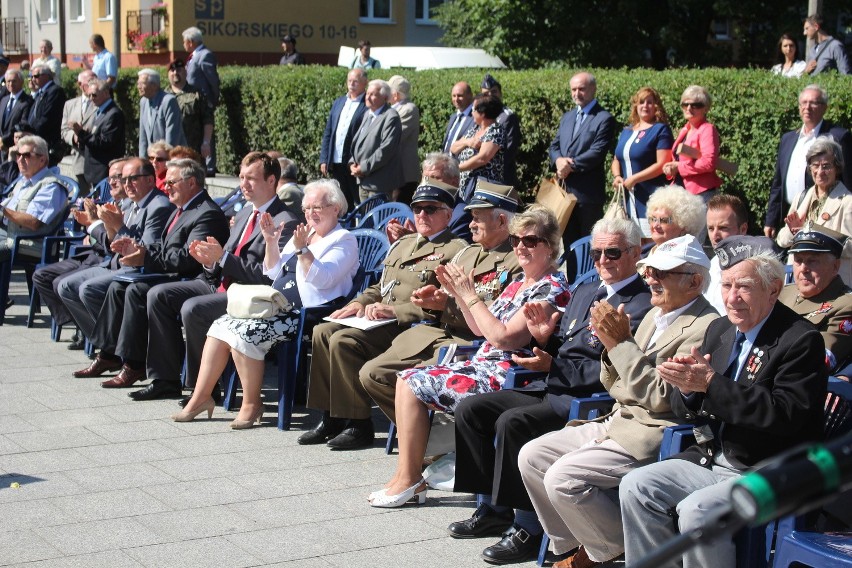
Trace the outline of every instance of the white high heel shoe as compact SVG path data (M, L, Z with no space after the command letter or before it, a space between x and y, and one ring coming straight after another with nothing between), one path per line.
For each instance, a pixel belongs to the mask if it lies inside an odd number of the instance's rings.
M409 503L421 505L425 503L427 494L427 489L417 493L417 489L424 484L424 480L420 479L417 483L407 489L396 495L389 495L386 490L379 491L369 504L373 507L382 508L397 508Z
M383 488L383 489L371 492L368 496L368 502L371 502L378 497L385 495L387 492L387 488Z

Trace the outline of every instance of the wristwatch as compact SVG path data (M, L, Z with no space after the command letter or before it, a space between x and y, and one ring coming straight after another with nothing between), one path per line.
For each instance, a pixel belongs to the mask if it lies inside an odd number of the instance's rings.
M309 250L307 246L305 246L298 250L297 250L295 254L297 255L301 255L305 254L310 251Z

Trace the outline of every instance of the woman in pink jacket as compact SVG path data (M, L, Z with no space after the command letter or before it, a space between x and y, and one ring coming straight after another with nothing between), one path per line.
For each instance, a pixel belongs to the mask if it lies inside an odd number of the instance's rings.
M700 86L693 85L686 88L681 97L681 107L687 122L676 138L674 145L675 160L664 165L663 170L668 179L680 178L686 190L701 197L705 203L717 193L722 179L715 173L719 157L720 145L719 135L714 125L706 121L706 117L711 105L711 98L706 89Z

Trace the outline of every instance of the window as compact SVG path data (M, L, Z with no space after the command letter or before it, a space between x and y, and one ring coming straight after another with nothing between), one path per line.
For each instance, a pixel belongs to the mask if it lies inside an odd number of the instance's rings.
M103 15L103 19L112 19L113 9L113 0L101 0L103 7L101 11Z
M360 0L360 6L359 11L360 21L365 22L391 22L391 0Z
M731 39L730 24L729 20L714 20L711 25L711 32L716 40L723 41Z
M69 5L69 19L72 21L84 21L85 19L83 3L83 0L70 0Z
M43 22L56 23L58 13L57 4L57 0L40 0L39 5L39 21Z
M435 13L435 8L443 4L445 0L416 0L416 9L415 13L416 23L420 24L437 25L437 22L433 20Z

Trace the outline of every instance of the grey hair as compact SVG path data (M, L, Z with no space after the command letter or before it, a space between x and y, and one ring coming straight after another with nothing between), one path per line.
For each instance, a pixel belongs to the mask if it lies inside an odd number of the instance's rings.
M597 86L596 77L591 73L587 71L581 71L577 73L576 72L572 78L578 75L583 74L587 75L589 85L595 87Z
M309 182L304 188L304 197L306 198L310 195L316 193L321 193L325 202L330 205L338 207L338 218L343 217L347 212L348 208L348 204L337 180L329 178L327 179L320 179Z
M378 86L379 87L380 95L386 99L389 99L391 94L391 87L386 81L378 79L373 79L368 84L368 89Z
M51 69L45 64L39 64L41 65L36 65L31 68L31 75L38 74L46 74L52 78L53 78L53 73Z
M7 69L4 75L11 75L9 74L16 76L23 82L24 80L24 76L20 69Z
M149 68L145 68L140 70L137 74L139 78L145 77L145 81L153 83L159 86L161 83L160 74L156 70Z
M701 198L690 193L681 186L673 185L658 188L648 200L646 208L648 215L655 209L663 208L669 211L675 223L681 227L689 234L696 236L700 235L704 228L706 220L706 206Z
M835 167L837 168L837 179L841 177L845 165L842 148L830 135L817 137L808 150L806 154L806 161L809 166L815 158L825 155L832 155Z
M169 153L173 148L173 146L164 140L159 140L154 142L148 146L148 151L158 152L163 151L161 152Z
M407 101L410 95L410 81L399 75L393 75L388 81L389 86L393 92L397 92L401 95L401 99Z
M701 293L703 294L707 292L710 284L710 274L709 269L697 264L687 262L678 267L678 269L690 273L689 275L683 275L682 278L685 279L696 274L701 277Z
M95 92L100 93L106 92L111 93L110 85L106 81L95 79L88 82L87 85L94 85L95 89Z
M20 138L17 144L18 147L25 145L33 147L34 153L40 156L48 157L49 153L48 143L42 137L35 135L28 135Z
M786 274L785 268L775 255L767 251L763 251L745 259L741 262L749 262L754 266L758 281L764 289L768 289L774 284L783 284Z
M509 225L510 234L516 234L522 230L533 229L536 235L542 238L546 239L551 249L551 260L555 262L562 255L562 241L560 227L554 215L550 209L540 205L534 204L524 211L515 215Z
M615 234L623 236L628 246L631 247L641 246L642 233L637 223L632 220L622 219L610 219L602 218L595 223L591 230L591 235L593 239L597 235L602 233L607 234Z
M508 224L510 224L514 218L516 214L505 209L496 207L490 207L486 208L477 208L472 210L471 213L478 212L483 214L487 212L491 215L491 219L495 220L501 215L505 215Z
M281 170L280 179L294 179L294 180L298 178L299 171L298 167L295 162L288 158L284 157L279 157L278 160Z
M442 172L444 177L440 180L451 185L457 186L459 182L460 174L458 161L453 157L448 154L437 152L432 152L426 156L422 163L422 169L436 169Z
M180 159L171 160L166 163L167 168L178 168L182 178L195 178L196 181L199 188L203 188L205 184L206 168L202 166L197 162L188 158L182 158Z
M48 39L42 39L41 42L42 44L43 42L50 52L51 51L53 50L53 46L52 42Z
M184 30L182 33L182 39L188 41L199 44L203 43L203 38L201 30L198 28L193 26Z
M689 85L684 91L681 97L681 102L687 99L691 99L695 102L700 102L704 104L707 111L709 112L712 104L712 100L710 94L704 87L697 85Z
M802 95L807 91L811 90L819 92L820 103L827 105L829 100L829 95L825 88L817 84L809 84L800 91L799 95L798 100L801 100Z

